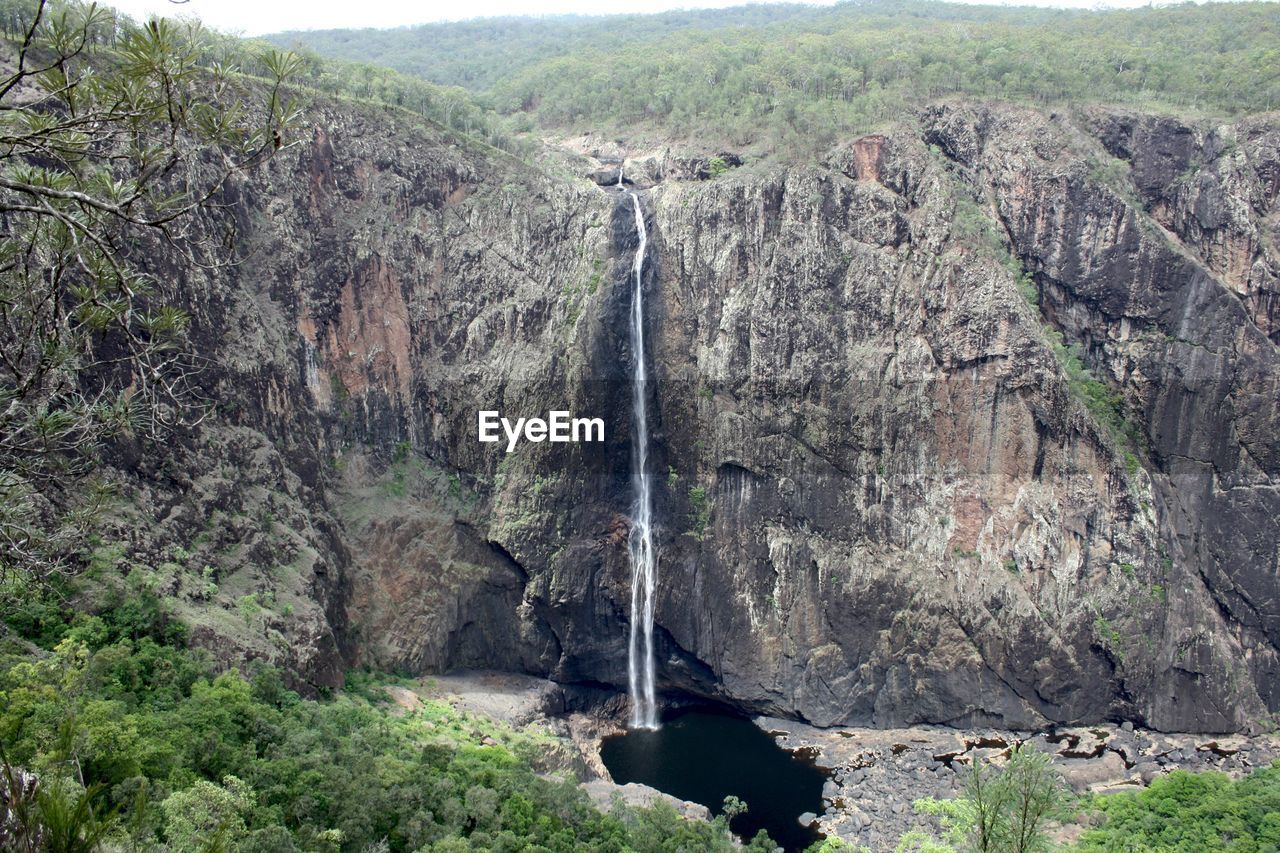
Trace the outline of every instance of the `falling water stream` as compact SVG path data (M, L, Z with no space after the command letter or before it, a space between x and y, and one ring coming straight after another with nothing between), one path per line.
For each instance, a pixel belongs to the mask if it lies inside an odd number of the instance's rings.
M637 193L630 192L639 242L633 260L633 293L630 317L630 337L633 359L633 455L632 476L633 506L628 545L631 565L631 598L628 667L632 728L655 730L659 728L655 692L655 670L653 646L654 599L657 570L656 544L653 531L651 481L648 463L649 440L647 412L647 374L644 340L643 272L647 245L647 232L642 208ZM621 167L617 185L622 186L623 180Z
M785 851L800 851L820 839L817 831L796 821L803 811L820 811L824 774L811 763L783 752L769 735L747 719L706 709L677 711L660 727L656 700L653 632L658 555L653 523L652 481L649 463L648 384L644 330L643 277L647 246L647 229L638 193L626 189L620 170L617 191L629 195L638 241L633 259L630 322L633 421L631 479L633 503L628 545L631 565L631 593L628 669L631 708L630 731L603 741L600 755L616 783L640 782L681 798L703 803L718 812L725 797L733 794L747 803L748 811L732 819L732 829L747 839L764 829Z

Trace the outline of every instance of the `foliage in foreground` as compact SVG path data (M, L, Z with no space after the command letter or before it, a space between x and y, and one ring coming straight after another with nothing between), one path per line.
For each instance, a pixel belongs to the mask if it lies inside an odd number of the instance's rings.
M93 4L45 0L0 3L0 47L5 59L0 74L0 393L0 593L21 577L46 580L73 567L66 558L80 548L106 501L103 487L92 478L105 443L124 436L160 439L201 420L191 379L198 358L183 346L187 316L171 304L173 289L146 255L162 244L189 266L228 263L231 232L213 237L197 226L219 203L227 182L273 156L296 114L283 95L284 81L297 69L297 58L272 50L255 57L265 78L248 87L234 69L201 63L199 28L159 20L128 26Z
M284 688L276 671L262 667L248 678L234 670L218 673L201 653L181 647L181 630L136 594L98 616L69 612L59 621L46 612L25 620L24 633L48 647L37 652L12 634L0 659L0 732L14 821L0 821L3 849L97 849L97 838L132 849L284 851L295 850L730 850L723 817L711 823L684 820L670 807L597 811L572 779L543 778L531 766L546 744L438 703L396 716L379 702L380 689L346 691L327 701L307 700ZM53 846L48 838L56 830L66 843Z
M1083 834L1078 848L1088 851L1118 851L1141 850L1190 851L1221 850L1249 853L1280 849L1280 768L1273 764L1236 781L1217 771L1191 773L1180 770L1154 780L1150 786L1138 792L1094 797L1089 805L1104 816L1103 824Z
M962 797L945 800L925 798L915 802L916 811L940 817L946 840L941 842L921 832L912 832L903 837L899 850L940 851L956 849L978 851L982 853L1034 853L1051 849L1048 830L1051 822L1065 817L1073 800L1061 776L1052 768L1050 756L1024 744L1012 748L1007 764L1000 768L977 759L965 775Z
M1077 803L1070 795L1045 754L1019 746L1003 769L979 765L967 773L963 795L951 800L922 799L915 804L918 812L940 817L945 836L939 840L918 829L904 835L897 850L921 853L948 853L959 850L993 853L1023 853L1055 849L1050 825L1082 811L1093 825L1070 849L1117 853L1142 850L1185 851L1223 850L1238 853L1259 853L1280 848L1280 761L1235 781L1217 770L1194 773L1180 770L1154 780L1147 788L1135 792L1093 795Z

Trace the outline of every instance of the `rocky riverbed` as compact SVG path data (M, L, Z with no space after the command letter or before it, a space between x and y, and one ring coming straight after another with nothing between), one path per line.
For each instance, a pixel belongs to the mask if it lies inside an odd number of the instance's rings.
M1178 768L1195 771L1213 769L1237 776L1272 762L1280 753L1280 738L1170 734L1134 728L1131 724L1060 728L1042 733L919 727L880 729L845 727L823 729L773 717L757 717L755 723L773 735L782 748L808 756L831 777L824 790L825 814L810 816L825 836L836 836L876 851L893 849L900 835L918 826L937 832L936 818L914 814L912 803L922 797L948 798L960 793L964 771L978 759L1003 764L1015 744L1026 743L1053 756L1054 765L1077 793L1133 791ZM1082 828L1069 826L1062 831L1069 838Z
M1280 757L1280 736L1219 736L1154 732L1127 724L1064 727L1038 732L920 726L878 729L859 727L820 728L782 718L759 716L754 723L773 736L780 747L811 760L830 776L823 794L824 813L796 817L813 822L824 836L839 838L875 851L892 850L903 833L919 826L938 833L936 818L915 814L913 802L924 797L948 798L960 794L964 772L976 759L1003 764L1013 746L1023 742L1053 756L1054 765L1077 793L1133 791L1176 769L1221 771L1237 777ZM566 687L545 679L509 673L464 672L422 679L417 688L389 687L393 700L410 711L420 698L444 700L462 711L501 722L517 729L536 727L562 738L566 748L544 768L547 772L572 772L597 807L607 810L615 798L638 807L665 800L690 819L709 819L708 805L684 801L641 784L616 785L600 758L601 740L622 730L625 713L620 697ZM1083 825L1068 825L1060 831L1064 840L1079 834Z

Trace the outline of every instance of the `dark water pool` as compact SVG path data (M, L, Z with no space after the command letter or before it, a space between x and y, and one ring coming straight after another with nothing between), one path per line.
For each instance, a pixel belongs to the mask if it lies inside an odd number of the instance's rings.
M816 831L799 825L798 818L804 812L821 813L821 795L826 776L812 764L779 748L773 738L746 719L706 710L689 710L671 715L658 731L633 731L604 740L601 750L602 760L617 784L642 783L682 799L703 803L718 815L725 797L734 794L748 805L748 811L732 820L731 828L747 840L763 829L787 851L800 851L820 838Z

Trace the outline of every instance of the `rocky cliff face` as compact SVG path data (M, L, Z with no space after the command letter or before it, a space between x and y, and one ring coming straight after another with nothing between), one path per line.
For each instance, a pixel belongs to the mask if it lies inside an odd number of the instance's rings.
M1006 106L940 104L890 133L849 142L815 166L748 166L713 179L691 159L635 162L651 237L647 277L661 552L657 631L661 687L823 725L941 723L1015 726L1130 718L1154 728L1221 731L1260 727L1277 707L1277 381L1276 239L1280 130L1266 119L1217 128L1131 114L1048 115ZM156 541L178 541L209 582L165 581L204 641L228 657L261 656L288 666L302 684L334 684L345 664L424 672L469 665L514 669L584 686L626 688L629 359L625 326L634 225L626 197L551 157L537 167L385 112L332 106L313 109L309 137L270 164L267 180L231 187L248 259L179 280L219 414L161 458L132 460L134 491L160 523ZM604 444L524 444L511 454L475 439L478 408L518 418L560 409L607 420Z

